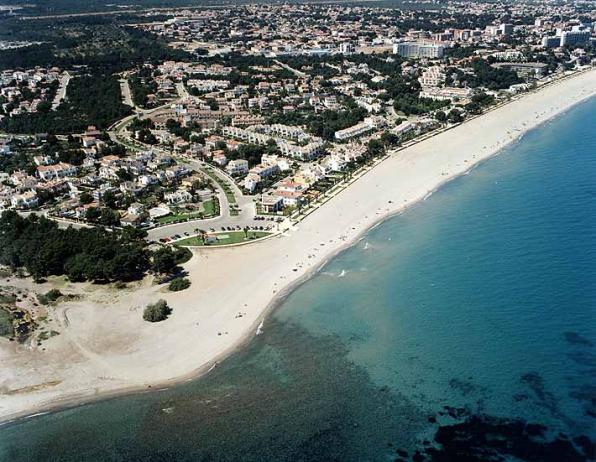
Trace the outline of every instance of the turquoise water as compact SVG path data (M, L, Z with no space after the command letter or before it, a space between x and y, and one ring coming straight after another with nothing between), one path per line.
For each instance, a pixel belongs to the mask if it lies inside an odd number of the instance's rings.
M357 245L338 256L315 277L297 289L265 323L265 333L204 378L164 391L108 400L0 427L0 461L254 460L395 460L397 447L408 451L407 461L414 450L427 446L439 430L476 415L546 425L549 437L561 433L595 439L596 393L596 193L596 98L532 132L498 156L452 182L420 204L372 229ZM446 416L445 405L459 409ZM564 457L553 460L586 460ZM489 460L486 455L471 460Z

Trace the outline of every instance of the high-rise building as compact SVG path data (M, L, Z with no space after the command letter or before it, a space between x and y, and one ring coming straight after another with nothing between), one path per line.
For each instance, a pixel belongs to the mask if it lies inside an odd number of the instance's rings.
M590 32L587 30L575 30L571 31L562 31L560 39L560 46L570 46L583 44L587 43L590 39Z
M543 47L548 48L555 48L560 46L561 37L557 36L544 36L541 43Z
M343 54L350 54L355 52L355 47L353 43L349 42L344 42L339 45L339 52Z
M501 24L499 27L500 34L503 35L508 36L512 35L513 31L513 25L511 24Z
M412 58L440 58L443 56L445 47L443 45L419 43L420 42L402 42L394 44L393 53L403 57Z

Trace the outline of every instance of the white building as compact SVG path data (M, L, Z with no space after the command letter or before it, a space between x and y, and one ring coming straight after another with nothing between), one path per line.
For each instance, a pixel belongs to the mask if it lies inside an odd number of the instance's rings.
M244 188L250 192L252 193L256 188L259 183L261 182L261 176L255 173L250 173L245 177L244 182Z
M164 198L168 203L173 204L178 204L190 202L192 199L192 195L187 191L183 190L179 190L174 192L164 194Z
M403 57L412 58L440 58L443 56L445 47L442 45L421 43L419 42L400 42L393 45L393 53Z
M446 76L443 70L440 66L432 66L425 70L421 76L418 80L423 87L437 87L441 85L445 82Z
M570 46L583 44L587 43L590 39L591 34L589 30L574 30L570 31L562 31L560 39L560 46Z
M21 194L13 195L11 198L11 206L16 209L29 209L37 207L38 203L38 199L37 195L35 191L27 191Z
M468 88L450 87L446 87L442 88L426 88L421 91L419 95L420 98L426 98L438 100L450 100L455 101L469 98L472 92L472 90Z
M364 121L360 123L342 130L336 131L334 135L336 140L345 140L354 137L359 136L378 127L378 119L374 117L367 117Z
M248 168L248 161L244 159L236 159L230 161L226 167L226 171L231 175L242 175L247 173L249 169Z
M49 181L53 179L57 179L75 175L76 173L76 168L70 164L64 163L59 163L55 165L42 165L37 167L37 173L39 177L44 181Z

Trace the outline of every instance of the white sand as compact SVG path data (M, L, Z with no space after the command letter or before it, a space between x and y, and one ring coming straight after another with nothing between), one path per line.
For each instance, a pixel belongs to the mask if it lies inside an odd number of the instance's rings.
M54 315L61 323L61 335L44 342L45 351L30 349L0 339L0 421L61 405L133 390L162 387L194 376L206 370L252 335L274 299L287 291L291 285L302 279L380 220L422 199L448 180L467 171L475 164L492 155L530 129L596 93L596 69L541 90L392 155L284 235L242 247L199 250L187 265L192 283L191 289L172 294L146 283L138 289L115 293L102 288L90 288L86 300L61 304ZM151 324L142 321L142 307L160 297L166 298L174 310L172 317L163 323Z

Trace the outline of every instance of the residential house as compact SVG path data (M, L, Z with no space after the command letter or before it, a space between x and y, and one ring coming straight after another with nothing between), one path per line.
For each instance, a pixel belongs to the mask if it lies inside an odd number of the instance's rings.
M243 175L247 173L249 169L248 166L248 161L244 159L235 159L230 161L226 167L226 171L231 175Z
M35 191L26 191L25 193L13 195L11 198L11 206L16 209L31 209L37 207L39 202L37 195Z

